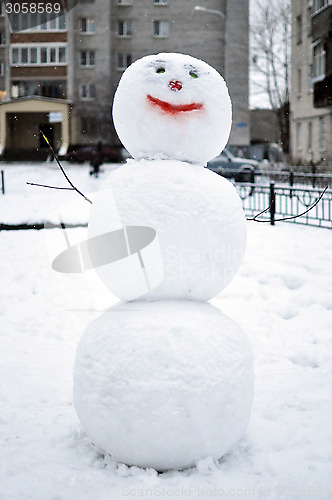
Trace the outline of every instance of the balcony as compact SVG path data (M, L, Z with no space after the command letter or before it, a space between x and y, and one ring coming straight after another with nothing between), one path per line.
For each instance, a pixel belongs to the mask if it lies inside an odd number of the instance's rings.
M28 97L37 96L54 98L61 99L67 99L67 88L66 81L12 81L11 94L11 98Z
M319 81L314 84L314 107L316 108L330 106L332 105L332 74L325 77L324 80Z
M328 36L329 33L332 32L332 4L330 4L325 7L312 15L311 26L312 37L313 41L315 41L325 36Z

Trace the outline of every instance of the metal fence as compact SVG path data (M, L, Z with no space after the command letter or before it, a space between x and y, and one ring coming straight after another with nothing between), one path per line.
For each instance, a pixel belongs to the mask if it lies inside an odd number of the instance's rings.
M236 183L235 186L243 202L243 205L246 215L250 218L267 209L268 210L257 218L262 221L268 221L273 224L281 219L285 219L289 222L332 229L332 189L327 189L320 201L315 205L322 193L323 189L319 188L310 188L294 187L276 186L273 181L268 184L244 183ZM293 219L286 219L306 212L312 205L316 206L300 217Z
M330 172L320 173L312 173L295 171L291 170L279 171L270 171L258 170L254 172L254 178L253 182L263 183L268 182L273 182L281 184L291 186L289 187L297 186L318 187L323 187L327 186L332 189L332 175Z
M1 188L2 194L5 194L5 185L4 176L4 172L5 171L1 170Z

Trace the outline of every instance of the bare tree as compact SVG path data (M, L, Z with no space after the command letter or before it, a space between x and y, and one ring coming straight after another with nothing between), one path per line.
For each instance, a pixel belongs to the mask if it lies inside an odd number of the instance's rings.
M284 152L289 153L289 107L290 85L290 58L291 36L291 13L290 0L256 0L254 4L251 26L252 54L252 65L253 85L255 90L265 94L268 98L270 106L276 113L279 128L280 140Z

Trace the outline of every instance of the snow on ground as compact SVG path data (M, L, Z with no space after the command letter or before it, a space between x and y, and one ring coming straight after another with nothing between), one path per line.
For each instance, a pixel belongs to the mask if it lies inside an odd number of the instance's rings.
M25 165L21 163L0 164L0 170L4 170L5 186L5 196L0 193L0 223L17 224L21 222L32 223L43 223L48 213L62 204L69 203L80 198L78 194L71 191L63 191L28 185L27 182L59 187L70 187L60 170L55 161L38 164L32 162ZM105 172L98 177L88 175L91 168L87 163L81 165L62 162L63 167L76 188L87 196L91 193L99 189L106 174L119 167L119 164L103 164L102 168Z
M116 299L91 275L59 275L51 270L48 249L51 240L64 238L60 230L0 232L0 334L1 354L0 377L0 500L103 500L141 497L146 498L294 498L309 499L332 498L331 362L332 354L332 239L330 230L279 223L274 226L249 222L246 258L236 278L212 303L245 329L253 345L256 377L254 405L248 430L240 442L217 464L208 459L202 461L193 469L162 474L114 463L111 457L101 456L83 435L72 404L72 370L77 342L86 326ZM6 169L7 191L5 196L0 195L0 222L42 222L45 213L75 194L23 186L24 180L50 184L62 181L52 165L17 167L12 165ZM85 193L92 192L102 180L89 178L87 167L69 166L69 175ZM85 239L85 229L68 229L70 239Z

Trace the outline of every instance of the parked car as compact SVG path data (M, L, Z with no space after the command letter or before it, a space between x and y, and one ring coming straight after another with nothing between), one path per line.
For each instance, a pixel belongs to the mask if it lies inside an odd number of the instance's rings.
M234 178L238 182L251 182L253 179L253 174L259 166L259 162L258 161L240 157L236 157L225 148L224 151L218 156L207 163L207 168L227 178Z
M99 153L98 149L98 145L89 145L75 148L68 152L64 157L65 160L75 163L92 162L96 157ZM113 147L106 145L101 145L101 155L102 163L109 162L113 162L117 163L123 161L123 157L120 148Z

